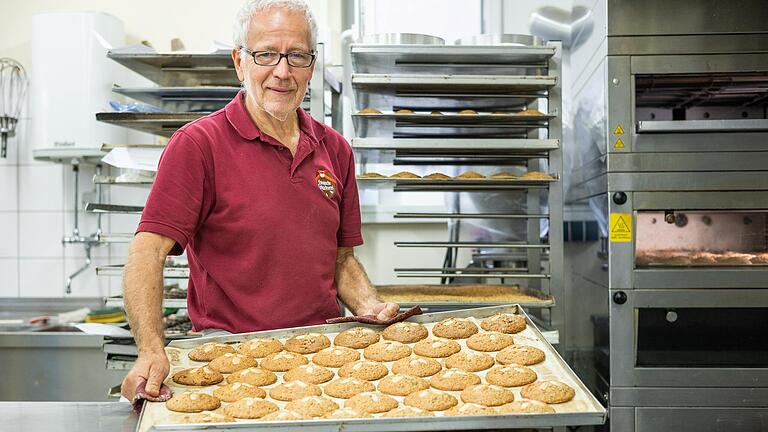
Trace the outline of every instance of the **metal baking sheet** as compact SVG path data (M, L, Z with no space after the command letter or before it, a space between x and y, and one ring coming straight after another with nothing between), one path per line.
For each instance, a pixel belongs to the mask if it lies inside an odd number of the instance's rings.
M519 340L543 350L546 354L545 362L532 366L541 379L555 379L565 382L576 390L576 396L572 401L562 404L552 405L556 412L552 414L500 415L447 417L438 412L436 417L406 418L330 419L283 421L239 420L234 423L222 423L193 425L178 423L185 414L168 411L163 403L145 403L139 421L137 431L230 430L283 431L300 429L306 431L364 431L368 432L505 429L531 427L549 427L603 424L606 417L606 411L544 337L524 311L517 305L501 306L432 313L414 316L408 320L421 323L431 329L433 324L449 317L460 317L478 320L500 312L521 314L526 317L528 328L515 336ZM342 331L362 324L356 323L337 324L313 326L175 341L171 342L166 349L171 361L171 374L184 368L202 364L190 361L187 356L189 350L205 342L241 342L254 337L273 337L282 339L306 332L320 332L332 337ZM170 378L165 382L176 390L183 390L190 387L176 385ZM519 400L519 389L511 388ZM285 402L273 401L283 408ZM380 330L384 326L369 326ZM401 403L403 397L394 396ZM477 374L484 378L485 371ZM459 340L460 344L465 345L464 340Z
M236 86L240 84L236 74L230 51L222 51L206 54L139 52L121 52L117 50L106 53L108 57L162 86Z
M474 152L488 152L511 151L520 153L527 152L538 152L558 149L561 141L557 139L535 139L493 138L480 140L468 138L408 138L396 139L379 137L371 138L364 138L354 137L351 141L352 147L356 149L373 150L418 150L434 152L438 154L442 151L451 150L461 151L470 150Z
M530 131L547 128L549 119L553 117L548 115L527 116L504 112L505 113L483 113L464 115L453 113L434 114L426 113L402 114L393 113L371 114L353 114L353 120L356 136L361 138L376 137L462 137L487 138L491 137L504 138L527 138Z
M100 112L96 114L96 119L103 122L133 129L165 137L169 137L177 130L188 123L209 114L210 113L147 113L141 112L137 113L131 112Z
M556 85L558 79L553 76L519 75L515 76L495 75L450 75L428 74L370 74L354 73L351 79L352 86L357 90L364 91L390 88L394 87L400 90L407 91L425 92L436 91L479 93L489 93L496 92L504 94L512 94L516 92L529 92L544 91Z
M555 305L555 300L550 294L545 294L538 290L522 289L514 285L465 284L437 285L420 285L392 285L376 286L383 300L395 302L402 307L407 308L416 305L426 308L445 309L449 308L456 309L498 306L511 303L524 307L532 307L547 308ZM471 296L473 286L485 290L496 288L500 291L509 290L508 297L505 302L500 292L495 300L487 300L488 296ZM530 297L536 300L522 301L518 298L513 300L514 297L520 297L521 295ZM454 289L455 295L449 292ZM435 298L442 298L442 300L435 300Z
M242 87L238 86L201 86L199 87L164 87L132 88L114 87L113 92L124 95L136 100L156 106L164 111L173 112L212 112L222 108L234 98Z

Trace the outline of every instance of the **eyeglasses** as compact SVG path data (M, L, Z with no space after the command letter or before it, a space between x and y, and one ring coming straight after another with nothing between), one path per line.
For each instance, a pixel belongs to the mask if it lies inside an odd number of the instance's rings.
M241 47L242 50L253 57L254 63L260 66L277 66L284 56L289 66L300 68L307 68L312 66L315 60L316 54L311 52L301 52L299 51L284 53L273 51L251 51L245 47Z

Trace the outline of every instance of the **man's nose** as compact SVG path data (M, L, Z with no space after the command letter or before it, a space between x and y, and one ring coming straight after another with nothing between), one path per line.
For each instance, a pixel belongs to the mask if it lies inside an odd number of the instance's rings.
M287 79L291 74L291 68L288 64L287 58L286 57L280 59L279 63L273 67L272 73L276 78L283 79Z

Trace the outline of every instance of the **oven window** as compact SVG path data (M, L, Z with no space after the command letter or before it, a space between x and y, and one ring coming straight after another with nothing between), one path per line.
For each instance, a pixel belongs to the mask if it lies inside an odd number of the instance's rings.
M671 212L660 212L646 211L636 213L635 265L639 268L645 267L754 266L768 266L768 212L745 211L725 212L699 211Z

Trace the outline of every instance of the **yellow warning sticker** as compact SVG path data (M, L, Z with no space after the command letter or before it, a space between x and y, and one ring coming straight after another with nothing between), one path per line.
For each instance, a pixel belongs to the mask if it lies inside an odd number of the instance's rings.
M624 133L624 131L621 125L619 124L618 123L613 132L613 134L618 135L623 135Z
M631 242L632 236L632 219L631 214L623 213L610 213L610 242Z
M621 138L618 138L614 146L615 149L622 149L626 147L621 139Z

